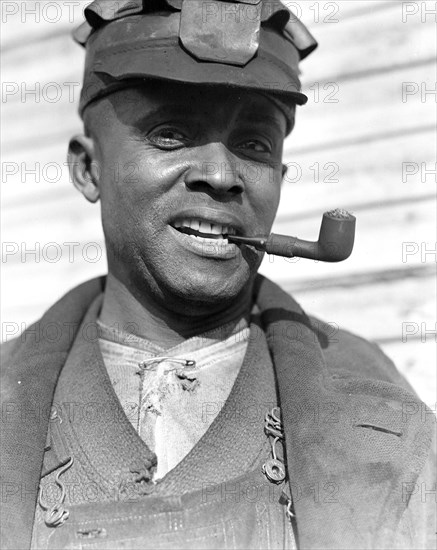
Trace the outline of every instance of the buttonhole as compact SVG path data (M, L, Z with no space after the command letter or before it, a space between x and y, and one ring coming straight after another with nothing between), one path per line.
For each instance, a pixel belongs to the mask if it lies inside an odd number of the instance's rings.
M402 432L394 430L389 429L384 427L374 425L372 424L362 423L360 424L355 424L354 427L360 427L369 429L385 433L394 435L398 437L402 437Z
M95 528L93 529L81 529L77 531L77 537L80 538L90 539L97 538L103 538L107 536L107 531L103 528Z

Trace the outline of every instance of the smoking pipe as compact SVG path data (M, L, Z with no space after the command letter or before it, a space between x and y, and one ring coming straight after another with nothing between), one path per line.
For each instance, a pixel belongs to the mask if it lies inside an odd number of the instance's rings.
M298 257L329 262L338 262L347 259L352 251L354 243L356 218L345 210L337 209L324 213L322 220L318 241L314 242L293 237L271 233L268 237L243 237L232 235L227 236L228 242L239 244L244 244L252 246L258 250L267 252L269 254L286 257Z

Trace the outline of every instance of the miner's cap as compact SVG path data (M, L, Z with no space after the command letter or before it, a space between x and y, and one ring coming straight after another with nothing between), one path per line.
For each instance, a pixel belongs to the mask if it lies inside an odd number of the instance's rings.
M209 0L95 0L84 10L86 20L74 33L74 39L86 48L85 73L79 108L80 116L90 103L114 91L127 86L134 80L151 78L184 83L210 85L224 85L267 94L278 101L286 111L306 103L307 98L301 91L298 63L317 47L317 43L303 24L278 0L241 0L237 1Z

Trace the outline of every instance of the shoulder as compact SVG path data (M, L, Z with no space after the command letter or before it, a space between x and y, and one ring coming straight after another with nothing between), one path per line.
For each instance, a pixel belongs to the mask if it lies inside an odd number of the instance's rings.
M18 372L24 376L33 376L32 369L26 368L26 365L44 363L43 358L68 353L74 338L85 315L92 302L102 293L105 283L105 277L98 277L82 284L72 289L49 308L40 319L27 328L22 334L1 344L0 349L1 365L2 395L9 379L15 380Z
M392 361L381 349L378 345L339 327L310 316L311 325L318 338L329 371L333 378L338 379L355 378L387 382L397 385L409 391L414 391L410 385L401 374Z
M20 336L18 336L10 340L4 342L0 344L0 354L1 376L3 378L7 376L9 372L13 367L15 354L19 351L22 339Z
M20 341L20 337L18 336L10 340L8 340L0 344L0 350L1 364L5 364L3 362L11 357L19 345Z

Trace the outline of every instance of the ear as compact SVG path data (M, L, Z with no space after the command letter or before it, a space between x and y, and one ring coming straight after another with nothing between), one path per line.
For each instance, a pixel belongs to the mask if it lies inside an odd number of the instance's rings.
M100 195L99 186L99 167L95 155L95 148L93 139L84 135L79 135L74 137L70 140L68 152L68 162L71 179L74 185L88 201L94 203L98 201Z
M281 187L284 182L284 179L286 174L288 170L288 166L284 164L282 164L282 174Z

